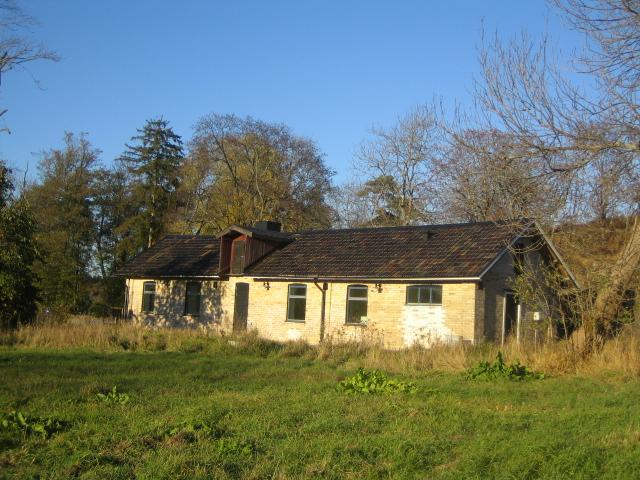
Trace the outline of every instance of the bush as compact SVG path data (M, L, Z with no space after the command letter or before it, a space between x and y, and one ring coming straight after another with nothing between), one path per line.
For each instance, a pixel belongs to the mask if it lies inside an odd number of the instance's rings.
M68 320L71 314L69 310L64 306L54 305L52 306L40 305L36 318L36 323L40 325L62 325Z
M517 361L509 365L505 363L501 352L498 352L496 360L492 363L485 361L479 362L476 366L469 369L466 375L468 379L473 379L494 380L502 378L519 381L527 379L540 379L544 378L544 374L534 372L526 366L522 365Z
M387 394L399 392L404 393L414 393L418 390L415 384L391 379L388 379L387 374L377 369L369 371L360 368L355 375L344 380L339 383L339 389L348 394Z
M92 316L100 318L105 318L111 316L111 309L107 304L97 302L92 304L89 308L87 313Z
M64 429L69 423L52 417L42 417L26 415L18 411L13 411L0 416L0 428L4 431L20 432L24 435L36 435L44 438L48 438L54 434Z

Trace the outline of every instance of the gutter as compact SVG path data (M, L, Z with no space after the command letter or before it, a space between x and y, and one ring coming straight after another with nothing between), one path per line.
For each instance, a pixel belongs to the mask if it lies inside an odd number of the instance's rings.
M146 275L144 276L140 275L116 274L115 277L121 277L127 279L156 279L160 280L183 279L201 279L220 280L221 277L217 275L173 275L169 276L151 275Z
M368 283L401 284L410 282L417 283L449 283L458 282L477 283L483 281L479 275L472 277L459 277L405 278L371 277L323 277L323 282L348 283L357 282ZM279 281L284 282L295 281L315 283L319 277L303 276L278 276L266 277L251 275L244 276L251 278L256 282L266 282L270 281L277 282Z

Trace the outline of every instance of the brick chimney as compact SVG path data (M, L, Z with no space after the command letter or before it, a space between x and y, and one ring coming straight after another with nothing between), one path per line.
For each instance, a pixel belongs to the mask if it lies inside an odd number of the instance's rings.
M255 223L255 228L263 230L271 231L276 232L280 232L282 227L281 223L274 221L259 221Z

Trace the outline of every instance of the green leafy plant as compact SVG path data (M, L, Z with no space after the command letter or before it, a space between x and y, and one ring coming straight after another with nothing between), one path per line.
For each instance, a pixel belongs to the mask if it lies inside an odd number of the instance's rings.
M511 380L520 381L528 379L544 379L544 373L539 372L535 372L528 367L521 364L517 361L511 364L507 364L504 360L502 353L498 352L496 360L492 363L488 361L482 361L467 371L466 376L469 379L494 380L502 378Z
M222 438L227 433L225 429L220 427L217 425L206 422L188 423L190 422L183 422L179 424L168 428L162 432L160 436L164 438L172 437L178 435L186 436L195 440L197 436L216 439Z
M256 452L255 442L234 438L230 432L224 428L208 422L198 422L194 423L186 422L181 423L168 428L160 433L159 438L164 440L173 439L178 439L189 443L193 443L202 440L208 440L213 442L215 451L225 456L230 455L250 455Z
M220 454L227 456L228 455L235 455L248 456L254 454L256 451L255 443L245 440L226 437L228 438L220 438L215 441L216 448Z
M377 369L368 371L360 367L355 375L339 382L338 389L348 394L378 394L403 393L414 393L418 390L415 384L392 379L389 379L386 373Z
M116 404L123 405L129 402L130 398L128 394L118 392L116 386L112 386L114 387L107 393L97 393L96 397L99 401L110 404Z
M19 432L25 435L35 435L44 438L48 438L54 434L64 429L68 426L68 422L52 417L41 417L24 414L18 411L13 411L0 415L0 430L7 431Z

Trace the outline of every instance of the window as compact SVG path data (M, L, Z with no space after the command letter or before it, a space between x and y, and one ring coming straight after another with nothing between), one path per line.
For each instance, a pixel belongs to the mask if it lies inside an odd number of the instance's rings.
M442 305L442 285L414 285L414 286L407 286L406 303L412 305Z
M142 307L142 312L151 312L154 310L155 296L155 286L156 288L155 282L151 281L152 282L144 282L143 286Z
M288 286L288 298L287 321L298 322L304 322L306 314L306 285L299 285L293 284Z
M357 324L362 323L362 319L367 316L368 296L368 287L363 285L350 285L347 290L347 312L346 323L351 324Z
M196 316L200 314L201 282L193 282L189 281L186 285L185 303L184 312L185 315L189 315Z

